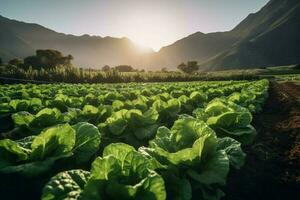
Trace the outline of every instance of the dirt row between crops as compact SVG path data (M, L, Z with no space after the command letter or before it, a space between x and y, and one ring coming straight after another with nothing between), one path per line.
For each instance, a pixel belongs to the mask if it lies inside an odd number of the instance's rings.
M244 148L247 155L246 163L242 169L232 171L229 176L227 185L224 189L226 194L225 200L258 200L262 199L283 200L298 199L300 195L300 86L291 82L281 83L272 82L270 86L269 97L265 105L262 113L254 117L253 124L258 132L256 140L251 146Z

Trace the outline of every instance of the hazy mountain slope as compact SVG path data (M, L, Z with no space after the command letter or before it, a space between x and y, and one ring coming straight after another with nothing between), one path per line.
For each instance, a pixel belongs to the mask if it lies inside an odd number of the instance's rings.
M86 35L80 36L68 35L56 32L39 25L26 23L8 19L0 16L0 56L5 61L17 57L22 58L34 54L35 49L56 49L66 54L72 54L75 59L73 63L81 67L101 67L106 64L113 66L121 64L127 64L132 65L137 68L143 68L149 70L156 70L166 66L170 69L176 69L176 66L182 62L193 60L199 61L202 70L213 70L243 68L251 68L275 65L284 65L300 63L300 0L270 0L261 10L247 17L231 31L211 33L206 34L199 32L195 33L172 44L162 48L159 52L155 53L149 49L145 52L141 53L129 39L123 38L122 39L107 37L90 36Z
M300 0L272 0L263 8L258 13L249 15L245 20L234 29L231 32L237 35L243 35L242 40L237 43L229 50L221 53L202 65L207 70L229 69L240 68L252 68L264 66L284 65L300 63L300 33L299 35L300 27Z
M212 70L242 68L249 68L276 65L294 64L300 62L300 47L299 43L300 37L300 22L299 17L300 13L299 8L300 0L271 0L258 12L250 15L246 18L231 31L205 34L199 32L191 35L178 41L173 44L163 48L159 53L165 63L174 68L182 61L195 60L201 63L202 70Z
M164 47L160 50L158 54L164 59L166 64L170 67L175 67L182 62L190 61L195 60L202 62L213 56L214 56L218 53L228 49L231 45L239 40L239 38L229 32L219 32L206 34L199 32L191 35L176 42L170 46Z
M141 53L137 51L135 46L128 38L119 38L91 36L86 35L80 36L68 35L56 32L39 25L26 23L8 19L0 16L0 55L5 61L17 57L22 58L26 56L33 55L36 49L56 49L63 52L65 54L72 54L75 58L74 63L79 66L84 67L101 67L106 64L114 66L120 64L131 64L136 65ZM150 48L148 51L151 52Z

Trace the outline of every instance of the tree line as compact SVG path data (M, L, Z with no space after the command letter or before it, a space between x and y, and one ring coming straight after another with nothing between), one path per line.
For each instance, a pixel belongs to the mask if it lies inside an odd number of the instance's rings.
M63 55L60 51L49 49L45 49L47 50L38 50L36 51L36 55L25 57L27 58L21 59L16 58L9 61L8 64L11 65L17 66L25 69L31 67L34 69L48 68L49 69L54 68L58 66L67 66L71 67L72 66L71 61L74 59L72 55L63 56Z
M65 67L73 67L72 60L75 58L71 55L64 56L60 51L49 49L43 50L37 50L35 55L27 57L23 59L16 58L9 61L8 64L9 65L20 67L24 69L29 69L30 67L33 69L51 69L62 66ZM176 68L183 73L192 74L199 70L199 66L197 61L189 61L186 63L182 63ZM120 65L113 67L108 66L110 65L106 65L101 68L102 71L107 72L114 70L120 72L145 72L144 68L141 70L135 69L129 65ZM165 73L169 72L167 68L163 67L160 71ZM2 60L0 57L0 65L4 65Z

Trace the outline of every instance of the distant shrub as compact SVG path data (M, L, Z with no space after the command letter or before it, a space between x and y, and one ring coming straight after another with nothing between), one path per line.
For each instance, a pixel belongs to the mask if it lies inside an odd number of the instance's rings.
M24 63L23 62L21 59L16 58L11 60L8 62L9 65L20 66Z
M25 58L23 66L26 67L32 66L32 67L36 69L43 68L53 68L57 66L71 66L71 60L73 60L73 55L63 56L62 53L56 50L46 49L48 50L37 50L35 56L30 56Z
M131 72L135 71L133 67L129 65L121 65L114 67L117 71L122 72Z
M102 67L102 71L105 71L106 72L111 70L110 66L106 65Z
M191 73L195 72L199 70L199 66L197 61L188 61L188 63L187 64L183 63L180 64L180 66L179 64L177 68L181 71L185 73Z

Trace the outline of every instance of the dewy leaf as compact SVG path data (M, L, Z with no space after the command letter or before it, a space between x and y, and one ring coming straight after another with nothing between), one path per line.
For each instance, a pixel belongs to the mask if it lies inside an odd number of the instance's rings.
M239 169L244 165L246 154L242 151L241 147L241 143L229 137L225 137L223 138L219 138L218 141L218 150L224 150L226 153L229 159L230 163L234 168Z
M36 137L33 141L31 145L32 153L30 156L31 161L32 160L41 160L49 156L52 157L58 156L71 152L75 144L75 130L68 124L64 124L62 125L58 125L47 129L37 136Z
M51 178L49 182L44 186L41 199L44 200L62 200L71 199L75 200L80 198L85 185L89 178L90 174L88 171L81 170L77 169L79 170L73 170L62 172Z
M3 139L5 140L0 140L0 169L8 166L13 165L19 161L22 161L27 159L30 152L30 150L22 147L16 142L9 139Z
M81 122L73 126L76 132L76 139L75 146L73 150L74 155L76 159L76 162L84 162L89 160L93 154L95 154L99 148L101 137L98 128L91 124L85 122Z

